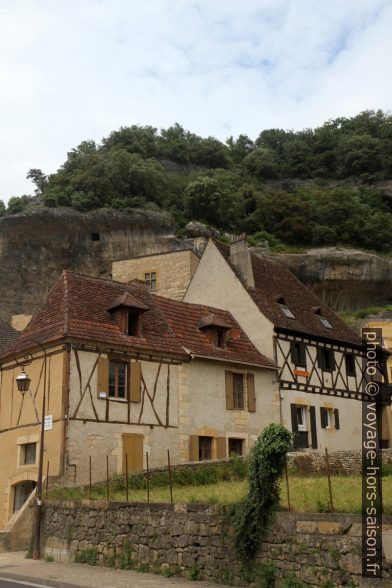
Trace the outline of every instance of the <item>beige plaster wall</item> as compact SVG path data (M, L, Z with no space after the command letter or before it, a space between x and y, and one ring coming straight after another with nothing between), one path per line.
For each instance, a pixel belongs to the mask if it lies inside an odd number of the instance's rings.
M162 296L182 300L184 294L191 278L199 262L199 257L192 251L189 250L185 251L179 251L130 259L112 262L112 274L113 280L124 282L128 282L133 279L145 280L145 273L156 272L157 280L157 288L155 292Z
M291 390L282 390L283 425L292 431L290 404L295 404L307 406L315 406L317 431L318 449L324 451L325 448L332 451L339 450L361 450L361 446L362 430L361 426L362 420L362 404L359 400L329 396L318 394L313 394ZM320 407L339 410L340 429L336 430L334 426L330 428L321 428ZM309 446L311 446L311 437L310 428L309 411L307 411L307 429L309 432Z
M189 364L181 364L179 378L179 412L180 434L180 458L182 462L189 461L189 435L235 438L240 438L244 440L244 448L246 454L264 427L273 422L279 423L280 403L276 373L271 370L227 364L222 362L195 360ZM245 389L245 410L226 410L225 375L226 370L245 374L250 372L254 374L256 401L256 412L248 412L247 407L247 393Z
M152 468L167 464L167 449L170 449L172 463L178 462L178 366L150 361L141 361L141 370L143 378L141 402L129 402L119 400L98 398L97 363L99 353L78 350L81 378L77 366L74 348L71 354L68 436L66 450L66 482L70 484L83 484L88 482L89 470L89 456L92 455L93 479L97 481L106 478L106 455L109 455L109 470L111 475L122 471L123 448L123 434L140 434L144 436L143 459L143 466L146 467L146 452L149 452L149 463ZM166 419L167 409L168 371L169 369L169 420ZM101 358L107 358L107 354L101 354Z
M258 350L269 358L274 359L273 338L274 331L273 324L263 316L235 274L225 261L212 241L210 240L195 272L184 297L184 301L209 305L230 311Z
M15 379L21 370L18 366L8 364L2 366L1 375L0 404L0 528L2 528L13 513L14 485L27 480L37 480L38 469L39 439L43 392L43 378L44 360L41 354L36 354L31 364L25 368L31 379L30 389L23 397L17 389ZM49 460L50 475L59 475L61 466L61 450L64 428L64 423L62 419L62 391L64 352L59 348L54 355L50 355L47 362L46 415L53 415L53 429L45 432L44 461L44 473ZM26 465L21 465L21 444L37 442L36 459L36 464Z

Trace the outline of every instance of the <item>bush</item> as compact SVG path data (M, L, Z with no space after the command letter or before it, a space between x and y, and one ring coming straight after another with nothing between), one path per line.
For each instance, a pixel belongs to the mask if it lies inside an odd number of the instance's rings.
M281 425L272 424L265 428L252 448L249 459L249 490L247 495L244 499L234 506L231 512L231 517L234 529L234 537L236 548L240 557L244 561L253 559L260 541L279 506L279 481L284 469L285 457L292 444L292 434Z

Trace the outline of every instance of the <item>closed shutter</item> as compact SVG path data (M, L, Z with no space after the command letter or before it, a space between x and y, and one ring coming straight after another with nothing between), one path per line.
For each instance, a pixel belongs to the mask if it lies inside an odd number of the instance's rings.
M335 429L338 430L340 429L339 410L338 409L334 409L334 413Z
M199 437L194 435L190 435L189 438L189 459L191 462L194 461L199 461Z
M310 417L311 436L312 442L312 448L317 449L318 445L317 440L317 434L316 417L316 413L314 405L309 407Z
M225 375L225 380L226 402L226 409L233 410L234 408L234 404L233 383L233 373L226 370Z
M254 374L252 373L248 373L247 376L247 393L248 411L251 412L255 412L256 410L255 384L254 383Z
M325 365L324 360L323 350L321 348L317 348L317 364L320 369L324 369Z
M335 354L333 350L330 350L331 361L330 359L331 367L332 371L336 370L336 363Z
M217 455L217 459L224 459L227 457L226 444L226 439L225 437L216 438Z
M291 404L291 418L292 424L293 442L293 446L294 448L298 447L298 424L297 409L297 405L295 404Z
M306 348L305 344L301 344L300 347L300 362L302 367L306 368L307 364L306 357Z
M97 375L97 394L100 398L100 393L104 393L107 397L109 392L109 360L106 358L98 358Z
M130 402L141 402L141 363L137 361L130 362Z
M297 359L295 346L295 342L293 340L290 345L291 362L295 365L297 364Z
M320 407L320 411L321 425L322 428L326 428L328 423L327 409L323 408L325 407Z

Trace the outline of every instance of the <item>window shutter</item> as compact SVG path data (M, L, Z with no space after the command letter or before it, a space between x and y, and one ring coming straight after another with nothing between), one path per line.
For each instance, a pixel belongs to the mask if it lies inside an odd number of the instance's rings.
M130 364L130 402L141 402L141 363L138 361L131 361Z
M305 368L307 367L306 354L306 348L305 344L301 344L300 349L300 356L301 366Z
M296 357L295 346L295 342L293 341L291 341L290 346L291 361L295 366L296 364Z
M322 349L318 347L317 350L317 364L320 369L324 369L324 358L323 354Z
M317 441L317 434L316 417L316 413L314 405L309 407L310 417L311 436L312 442L312 448L317 449L318 446Z
M294 448L298 447L298 424L297 409L297 405L295 404L291 404L291 418L292 424L293 442L293 446Z
M216 438L217 454L217 459L224 459L227 457L226 444L226 438L224 437L218 437L220 438Z
M339 410L338 409L334 409L334 413L335 429L338 430L340 429L339 412Z
M254 374L252 373L248 373L247 376L247 393L248 411L251 412L255 412L256 410L255 384L254 383Z
M192 461L199 461L199 437L194 435L190 435L189 438L189 460Z
M331 368L333 372L336 369L336 365L335 354L333 350L330 350L330 358Z
M226 402L226 409L233 410L234 408L234 403L233 382L233 376L232 372L226 371L225 374L225 380Z
M108 397L109 389L109 359L100 357L98 360L97 373L97 394L99 398L102 391Z
M322 428L326 428L327 426L327 411L324 407L320 407L320 411L321 425Z

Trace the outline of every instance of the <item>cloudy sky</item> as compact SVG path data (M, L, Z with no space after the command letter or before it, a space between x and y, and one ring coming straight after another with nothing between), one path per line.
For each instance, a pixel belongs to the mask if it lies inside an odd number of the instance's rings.
M353 115L365 109L391 110L392 0L180 0L0 0L0 199L31 192L34 186L25 178L28 168L38 167L49 173L55 171L64 160L67 152L83 140L92 138L98 141L112 130L124 125L137 124L166 127L177 121L186 128L204 136L213 135L222 139L245 132L254 139L262 129L274 127L299 129L318 125L330 118Z

